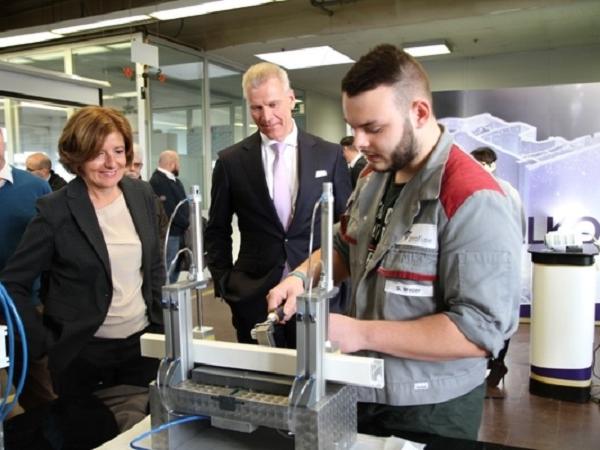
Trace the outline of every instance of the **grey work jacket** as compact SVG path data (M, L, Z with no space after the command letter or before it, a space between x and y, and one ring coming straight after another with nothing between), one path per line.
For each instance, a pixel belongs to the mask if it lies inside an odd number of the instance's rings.
M345 260L351 274L353 298L351 316L366 320L410 320L438 313L446 314L469 340L495 356L502 347L504 340L517 329L519 308L521 228L520 211L502 190L495 179L472 158L452 143L451 136L445 131L422 169L405 185L396 201L387 226L370 261L365 265L370 237L375 221L376 212L391 173L364 172L348 203L346 214L335 240L335 247ZM466 358L448 361L426 361L395 357L374 352L360 352L365 355L383 358L385 362L385 387L381 389L360 388L359 401L399 405L413 405L438 403L461 396L484 382L487 358Z

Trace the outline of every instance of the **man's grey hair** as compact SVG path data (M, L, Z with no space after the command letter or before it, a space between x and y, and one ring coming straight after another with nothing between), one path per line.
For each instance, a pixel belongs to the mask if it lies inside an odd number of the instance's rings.
M42 169L46 169L51 170L52 168L52 163L48 155L42 152L31 153L27 158L27 160L31 159L37 165L36 170Z
M285 91L290 90L290 82L286 71L279 66L275 64L267 62L261 62L250 67L243 76L242 81L242 85L244 97L247 98L247 94L250 89L256 88L271 78L277 78L282 84Z

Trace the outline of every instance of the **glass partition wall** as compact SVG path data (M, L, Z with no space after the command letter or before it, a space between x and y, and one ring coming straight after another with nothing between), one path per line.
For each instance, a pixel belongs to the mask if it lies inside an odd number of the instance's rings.
M211 172L218 151L242 139L256 129L250 128L241 89L241 71L228 65L210 61L200 52L158 38L148 37L149 43L158 47L159 67L148 67L131 61L131 39L143 39L140 33L9 54L0 54L0 60L110 82L110 87L103 89L103 104L117 109L124 113L133 127L135 142L143 144L144 164L143 178L148 179L156 167L160 152L167 149L176 150L181 158L181 179L187 190L193 184L200 184L203 195L203 207L208 208ZM65 173L57 162L56 144L63 126L73 109L52 105L33 105L14 100L6 100L1 104L0 127L6 120L8 112L17 131L14 137L14 159L17 164L23 162L28 152L43 151L50 156L57 172Z
M116 42L101 40L94 44L84 43L21 52L17 54L0 55L0 60L15 64L109 82L110 86L103 89L103 104L117 108L127 114L130 100L129 96L137 97L134 79L133 88L128 78L124 76L124 69L130 63L130 41ZM48 154L53 164L53 169L66 179L72 178L58 162L57 142L67 119L76 109L71 107L37 101L25 101L12 99L8 101L12 134L13 161L16 166L23 168L26 157L33 152L43 152ZM137 115L127 115L135 130L137 123ZM121 93L128 92L128 96Z
M66 179L72 179L72 175L67 173L58 161L57 143L69 113L73 108L52 104L20 100L11 100L10 105L10 111L16 132L14 136L14 148L19 150L13 154L14 163L17 167L25 168L25 160L31 153L44 152L49 156L53 163L53 170Z
M168 149L177 151L180 158L180 178L187 190L194 184L200 185L205 206L207 202L208 187L205 182L204 131L203 103L205 90L204 83L203 61L197 54L177 48L155 43L159 49L160 68L151 68L147 71L148 93L150 103L149 138L149 163L152 168L157 167L158 158L161 152Z
M210 63L208 67L208 72L210 91L210 113L211 135L211 162L213 166L219 151L241 140L247 135L246 112L241 85L242 73L231 70L221 65Z

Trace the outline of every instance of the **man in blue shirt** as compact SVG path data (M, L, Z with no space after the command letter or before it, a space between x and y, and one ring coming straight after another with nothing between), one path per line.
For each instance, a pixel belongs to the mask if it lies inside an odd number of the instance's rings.
M49 184L45 181L25 171L12 167L6 163L4 140L0 129L0 273L5 266L7 261L16 249L29 222L35 214L36 210L35 206L38 198L51 192ZM45 360L30 361L30 366L24 390L20 400L21 405L27 409L53 399L54 395L51 386ZM31 301L39 302L38 297Z
M7 164L5 160L5 149L3 136L0 131L0 208L1 212L0 217L0 271L4 268L6 262L16 248L27 225L35 213L35 203L38 198L51 192L50 186L44 181L25 171L14 168Z

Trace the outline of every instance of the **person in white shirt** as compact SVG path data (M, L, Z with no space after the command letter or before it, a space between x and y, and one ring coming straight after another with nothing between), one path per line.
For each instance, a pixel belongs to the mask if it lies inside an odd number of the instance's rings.
M209 218L205 236L208 266L214 279L216 293L227 301L232 311L232 320L239 342L253 343L250 332L253 327L267 318L266 295L290 270L307 257L312 212L315 202L322 196L322 182L333 182L336 221L342 213L351 190L349 174L339 145L327 142L298 128L291 114L296 101L287 74L282 68L270 63L259 63L249 68L243 77L242 86L253 119L259 130L242 141L220 152L213 171ZM276 337L278 345L295 347L295 328L291 325L280 331ZM239 254L234 264L232 253L232 218L235 213L241 237ZM344 310L347 291L332 303L332 310L339 311ZM320 247L320 233L316 232L313 249ZM319 230L319 219L314 230Z

